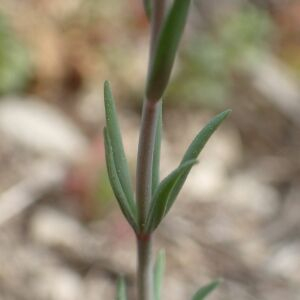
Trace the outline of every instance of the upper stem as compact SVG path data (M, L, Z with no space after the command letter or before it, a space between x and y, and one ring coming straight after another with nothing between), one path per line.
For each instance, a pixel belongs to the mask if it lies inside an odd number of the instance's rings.
M153 288L152 279L153 275L152 266L152 237L151 232L148 236L144 234L144 228L152 196L152 173L153 159L155 143L156 128L159 120L160 104L161 106L160 99L146 99L145 97L143 104L142 121L138 149L136 177L136 193L139 231L137 234L138 258L138 300L153 300ZM152 59L161 26L165 13L166 0L153 0L152 5L153 5L151 21L151 39L150 46L149 69L152 63Z
M142 121L139 140L137 161L136 182L136 192L138 216L138 220L140 231L142 231L146 220L147 212L151 200L152 184L152 170L153 156L155 141L155 130L157 125L160 106L159 99L144 99L142 115ZM148 69L150 69L153 54L164 17L166 5L166 0L153 0L152 8L151 26L151 30L150 53Z
M152 169L154 146L155 142L156 124L158 120L160 103L151 101L145 99L144 102L142 116L142 123L141 127L139 144L138 149L137 167L136 186L136 192L138 215L138 222L140 230L142 233L145 224L146 218L152 195Z
M147 99L145 98L143 102L142 121L139 140L137 161L136 182L136 193L139 231L137 234L138 256L138 300L153 300L153 288L152 279L153 275L152 266L152 242L151 244L152 238L151 234L147 235L144 234L144 228L148 211L152 196L152 170L155 141L156 128L158 122L160 106L160 99ZM153 6L151 22L151 38L150 47L149 70L152 62L152 58L158 37L161 25L164 19L166 0L153 0Z

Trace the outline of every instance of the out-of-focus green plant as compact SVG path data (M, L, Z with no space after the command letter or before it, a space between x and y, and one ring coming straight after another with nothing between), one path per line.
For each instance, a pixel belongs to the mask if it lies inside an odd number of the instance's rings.
M199 35L195 35L191 42L182 53L181 69L168 90L171 98L175 100L186 99L184 103L190 103L197 104L201 103L215 108L224 106L224 101L229 98L232 86L232 72L239 69L247 61L259 60L260 55L265 53L268 49L271 34L273 31L273 25L271 20L267 13L248 4L243 10L234 12L229 16L225 18L221 18L220 22L212 26L212 30L208 32L206 31Z
M2 15L0 13L0 94L17 91L24 87L29 77L30 65L28 54L21 42L17 39L14 33L8 25L7 19Z
M154 270L152 264L152 238L155 230L172 207L191 169L197 162L197 158L211 136L229 114L230 110L224 111L212 119L198 134L191 143L178 166L167 176L161 181L159 174L161 134L162 128L162 99L168 83L181 37L186 23L191 0L174 0L169 8L165 0L149 0L144 2L147 12L150 17L151 29L150 57L149 61L148 76L143 104L142 120L138 150L136 178L136 192L133 191L126 156L124 150L113 97L109 82L104 83L104 100L106 116L106 125L104 129L105 148L107 169L113 191L123 213L136 235L138 254L137 287L138 300L160 300L162 281L164 269L164 254L160 253L157 258ZM202 300L218 285L217 281L201 288L194 296L192 300ZM125 281L119 280L116 299L122 300L126 299Z

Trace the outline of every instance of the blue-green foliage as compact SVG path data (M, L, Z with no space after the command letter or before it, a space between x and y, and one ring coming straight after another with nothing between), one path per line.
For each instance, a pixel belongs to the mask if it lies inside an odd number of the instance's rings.
M191 0L174 0L168 12L159 34L158 39L150 65L146 89L146 97L152 101L158 101L163 95L168 83L180 41L184 30L188 15Z
M216 280L218 281L214 281L200 288L193 297L192 300L202 300L206 299L208 295L212 292L219 286L220 282L220 281Z
M107 168L112 188L122 211L128 221L135 230L137 230L136 206L134 202L134 198L130 178L130 174L127 161L124 150L114 102L111 90L108 82L105 82L104 87L104 98L106 117L106 126L104 129L104 133L105 151Z
M109 84L105 81L104 88L104 96L106 119L106 125L104 132L106 159L108 173L112 188L124 215L135 231L139 239L150 236L166 215L174 203L191 169L196 162L199 155L211 136L230 113L230 110L226 110L215 117L197 134L185 153L182 160L177 168L161 181L159 176L160 152L162 125L162 103L154 103L159 105L158 115L155 121L155 139L153 143L154 150L151 154L153 159L149 187L152 186L152 195L149 207L143 224L139 228L137 220L137 209L130 180L130 174L124 150L113 97ZM174 0L170 6L169 11L160 31L149 70L146 91L146 101L155 102L160 101L167 86L180 40L187 18L191 0ZM161 293L165 263L165 254L161 251L156 260L153 276L153 290L154 300L161 300ZM198 290L191 300L204 300L218 285L220 281L214 281ZM120 279L117 286L116 300L126 300L125 280ZM149 17L151 8L151 0L144 0L145 10ZM230 31L224 31L224 40L230 39Z
M146 231L151 232L156 228L171 208L177 197L192 167L195 163L200 153L211 136L220 125L227 117L231 111L227 110L213 118L199 133L192 142L185 154L179 166L159 184L158 188L154 193L146 223Z

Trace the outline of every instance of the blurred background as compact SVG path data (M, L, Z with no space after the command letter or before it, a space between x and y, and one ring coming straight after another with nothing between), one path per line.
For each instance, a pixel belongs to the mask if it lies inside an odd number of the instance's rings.
M148 53L149 29L140 0L22 0L0 0L0 7L0 289L0 299L5 300L79 300L114 299L115 281L119 273L124 274L128 282L130 299L134 299L134 289L136 260L134 237L120 213L109 186L104 162L102 132L104 121L102 86L105 78L111 81L117 104L126 148L134 180L136 148ZM174 208L157 232L155 249L166 248L167 264L164 299L177 300L190 299L197 287L216 277L224 277L224 282L210 300L240 299L245 300L299 300L300 288L300 155L300 0L195 0L170 85L165 97L164 134L161 171L164 176L178 164L185 149L198 131L213 115L227 108L233 108L232 115L214 136L200 157L200 164L195 167Z

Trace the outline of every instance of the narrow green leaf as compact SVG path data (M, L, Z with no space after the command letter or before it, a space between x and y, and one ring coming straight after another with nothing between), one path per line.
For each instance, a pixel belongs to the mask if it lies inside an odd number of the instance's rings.
M136 212L136 208L133 202L134 207L132 207L130 200L126 196L121 185L116 169L116 165L114 160L111 142L110 137L106 128L104 128L104 138L106 162L108 174L113 191L115 196L124 215L133 228L137 230Z
M169 175L161 182L156 191L153 197L147 219L146 226L146 230L150 232L154 230L159 224L163 218L167 213L170 209L175 201L177 196L181 189L196 159L210 137L219 126L225 119L231 111L227 110L213 118L200 132L193 141L187 150L178 168Z
M206 298L209 294L219 286L220 282L219 280L218 280L206 285L198 290L194 296L193 296L192 300L202 300Z
M157 300L161 300L161 295L163 279L165 268L165 251L161 250L158 254L156 260L154 268L154 299Z
M119 180L127 199L131 201L130 205L133 206L134 198L130 180L130 174L127 161L124 150L121 135L117 117L116 112L114 101L109 83L108 81L105 81L104 86L104 98L106 117L106 124L108 133L111 141L111 145L114 159L115 165Z
M160 174L160 155L161 145L162 125L162 102L160 102L159 106L159 110L157 118L156 129L155 138L154 151L153 155L152 172L152 196L159 184L160 177L159 172Z
M185 153L180 165L184 164L188 161L197 159L197 158L207 142L212 135L220 125L228 116L231 112L231 110L226 110L213 118L198 134L194 139ZM171 206L176 198L185 182L190 170L191 169L187 169L178 180L171 193L166 212L167 213L171 207Z
M151 0L143 0L144 4L144 6L145 12L149 20L151 19L151 15L152 9Z
M125 281L123 277L120 277L118 280L117 284L116 297L115 299L118 300L127 300L126 290L126 286Z
M207 142L211 136L225 119L228 117L231 112L231 110L229 109L219 114L209 121L205 126L199 133L192 142L191 144L185 153L181 163L185 163L184 162L192 159L196 159Z
M171 7L159 35L157 45L155 49L151 66L149 71L147 83L146 94L147 98L152 100L157 101L162 97L168 83L174 62L179 44L186 22L191 1L192 0L175 0Z
M184 163L177 168L166 177L159 185L154 195L147 218L145 227L147 232L153 231L159 224L164 216L169 205L168 201L174 201L170 197L172 191L177 181L181 179L181 177L185 174L187 170L190 170L193 165L197 163L196 159Z

